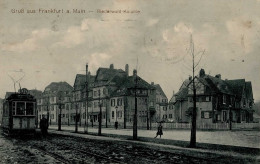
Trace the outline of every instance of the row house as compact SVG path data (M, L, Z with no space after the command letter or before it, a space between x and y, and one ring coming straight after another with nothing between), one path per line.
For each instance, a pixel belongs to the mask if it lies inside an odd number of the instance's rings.
M155 96L150 96L155 94L155 88L153 87L138 76L135 69L133 73L133 76L129 76L129 68L127 63L124 70L114 68L112 63L109 68L99 68L95 76L91 76L88 74L87 78L83 75L77 75L75 80L73 94L74 92L74 102L83 105L78 105L80 109L79 114L81 115L80 120L81 124L85 122L86 116L86 110L85 105L87 104L88 117L89 121L92 125L97 125L100 112L101 110L102 116L101 116L103 124L109 125L113 125L117 121L121 125L125 127L127 122L133 122L133 111L135 102L133 92L136 88L136 94L138 98L138 121L143 122L151 121L150 117L150 113L154 114L155 104ZM86 80L88 83L88 90L86 90ZM88 91L88 99L86 99L86 95L86 91ZM137 79L137 86L135 86L135 79Z
M198 77L195 77L194 81L195 83L196 91L197 123L206 123L228 122L230 121L239 123L244 122L253 122L253 111L252 106L254 102L251 82L248 82L243 79L227 80L222 80L220 73L214 77L210 75L205 74L205 70L201 69ZM182 94L184 90L188 90L188 93L185 93L185 105L188 104L184 109L186 116L184 117L191 120L191 115L193 107L193 85L191 79L189 79L181 90ZM176 94L176 98L180 95Z

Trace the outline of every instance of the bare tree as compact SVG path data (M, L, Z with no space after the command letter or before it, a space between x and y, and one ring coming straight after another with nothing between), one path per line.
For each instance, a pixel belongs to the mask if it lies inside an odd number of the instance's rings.
M192 78L190 83L188 83L192 85L192 87L191 88L188 84L189 89L192 89L193 93L193 101L192 118L192 125L191 130L190 147L196 147L196 118L197 114L196 99L196 88L195 80L196 76L195 75L195 71L197 70L197 66L198 66L205 52L205 50L197 52L195 52L195 48L193 40L191 34L190 41L190 46L188 52L192 60L192 65L191 69L189 69L191 67L186 66L187 69L191 70L192 72ZM199 57L199 60L196 60L197 57Z

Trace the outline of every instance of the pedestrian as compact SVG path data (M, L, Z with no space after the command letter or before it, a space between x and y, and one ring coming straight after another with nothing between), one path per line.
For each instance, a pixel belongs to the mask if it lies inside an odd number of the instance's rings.
M156 132L156 137L155 137L156 139L159 134L161 139L161 135L163 135L162 127L161 122L158 127L157 134Z
M115 125L115 129L118 129L118 122L116 120Z
M48 125L48 121L45 117L45 115L43 115L41 120L40 121L40 126L41 132L43 137L46 138L48 131L47 133Z

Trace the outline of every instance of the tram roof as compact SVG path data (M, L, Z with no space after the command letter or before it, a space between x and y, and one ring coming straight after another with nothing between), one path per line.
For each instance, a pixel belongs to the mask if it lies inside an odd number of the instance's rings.
M14 93L15 94L11 94L8 98L5 99L8 100L22 100L35 101L36 100L32 95L28 94Z

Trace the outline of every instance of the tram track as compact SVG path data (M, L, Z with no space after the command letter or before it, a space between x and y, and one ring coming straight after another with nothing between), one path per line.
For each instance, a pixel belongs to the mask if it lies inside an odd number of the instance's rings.
M183 153L175 153L157 150L154 150L155 153L149 153L149 151L142 151L141 148L139 148L135 150L129 151L131 150L127 150L127 147L117 147L116 152L117 150L118 156L123 156L126 154L129 156L141 158L144 163L146 161L147 163L155 161L161 161L158 163L170 163L177 162L174 160L178 159L183 158L183 157L188 159L192 158L193 160L195 159L198 161L209 161L215 158L196 157L187 155L186 155ZM120 163L124 163L128 161L124 160L109 156L106 156L103 154L90 153L86 151L79 150L77 150L81 148L71 148L71 149L79 151L83 153L87 153L92 155L104 158L109 159L113 162ZM57 144L57 143L53 141L48 141L51 142L53 144ZM73 138L75 140L76 140L74 136Z
M50 134L46 139L42 139L36 138L23 140L19 139L19 143L23 144L39 151L43 154L52 157L60 163L66 163L64 164L73 163L141 163L180 163L180 161L185 161L185 163L221 163L225 160L231 160L227 163L232 163L231 157L211 154L212 153L200 153L202 154L188 152L188 153L182 150L174 150L168 149L164 150L156 146L152 147L152 146L137 143L133 142L118 142L102 140L95 139L91 139L79 137L55 134ZM235 163L243 163L239 161Z

